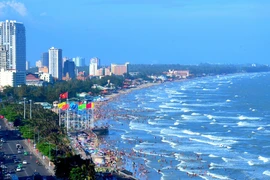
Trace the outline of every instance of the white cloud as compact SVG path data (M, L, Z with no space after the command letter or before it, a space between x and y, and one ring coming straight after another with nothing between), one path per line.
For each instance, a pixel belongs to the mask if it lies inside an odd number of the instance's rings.
M0 14L4 14L5 10L9 10L10 9L15 11L22 16L26 16L27 14L27 10L24 4L20 2L18 2L14 0L10 1L6 1L0 2Z

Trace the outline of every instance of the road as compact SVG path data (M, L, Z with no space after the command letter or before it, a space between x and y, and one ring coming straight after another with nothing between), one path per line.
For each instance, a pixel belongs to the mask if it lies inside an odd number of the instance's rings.
M47 170L45 166L36 164L36 161L40 162L40 161L37 157L32 154L34 153L29 153L30 151L22 138L17 136L19 132L16 130L8 130L4 122L4 120L0 120L0 124L1 128L0 131L0 135L4 138L6 142L2 143L2 148L0 152L4 152L6 156L5 159L4 164L7 168L7 172L10 171L17 174L20 180L23 180L29 178L33 179L32 178L33 172L37 172L48 180L50 179L54 179L55 178L51 177L51 173ZM23 165L22 170L23 171L17 172L16 172L16 168L18 165L18 163L14 163L14 159L12 158L14 155L22 161L25 160L27 161L27 164ZM17 147L16 149L16 144L19 144L23 146L22 153L18 154ZM23 151L25 150L28 152L28 155L24 155Z

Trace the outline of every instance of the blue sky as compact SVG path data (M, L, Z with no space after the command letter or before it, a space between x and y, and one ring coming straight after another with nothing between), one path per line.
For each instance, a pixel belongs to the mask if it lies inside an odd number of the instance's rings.
M253 63L268 64L270 59L270 0L264 0L75 0L58 1L54 0L0 0L0 21L8 19L24 22L27 32L27 58L32 64L40 58L42 52L46 51L52 46L63 49L63 56L70 57L80 56L85 57L88 63L91 57L99 57L102 64L119 63L129 62L133 64L161 64L170 63L187 64L210 63Z

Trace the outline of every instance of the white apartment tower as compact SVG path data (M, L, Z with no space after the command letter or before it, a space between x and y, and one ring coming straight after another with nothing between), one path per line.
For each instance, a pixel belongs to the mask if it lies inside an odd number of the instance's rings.
M26 41L25 28L23 24L15 21L10 21L6 20L5 22L0 22L0 46L4 47L7 52L6 57L6 63L1 62L1 66L0 68L4 68L4 70L12 70L21 71L25 72L26 68Z
M95 57L96 58L91 58L90 60L89 71L89 75L92 76L96 76L97 75L97 71L99 63L99 59Z
M53 78L57 78L58 80L62 80L62 49L58 49L53 47L49 49L49 74L51 74Z

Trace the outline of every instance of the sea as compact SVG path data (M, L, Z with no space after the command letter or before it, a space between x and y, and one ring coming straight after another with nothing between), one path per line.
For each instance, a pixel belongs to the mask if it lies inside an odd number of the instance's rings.
M270 73L246 73L195 78L177 82L167 82L148 88L137 90L121 96L103 107L104 119L97 122L110 125L109 135L103 137L108 144L107 148L125 152L123 159L124 167L133 173L137 179L159 179L166 180L189 179L248 179L270 179L270 79Z

